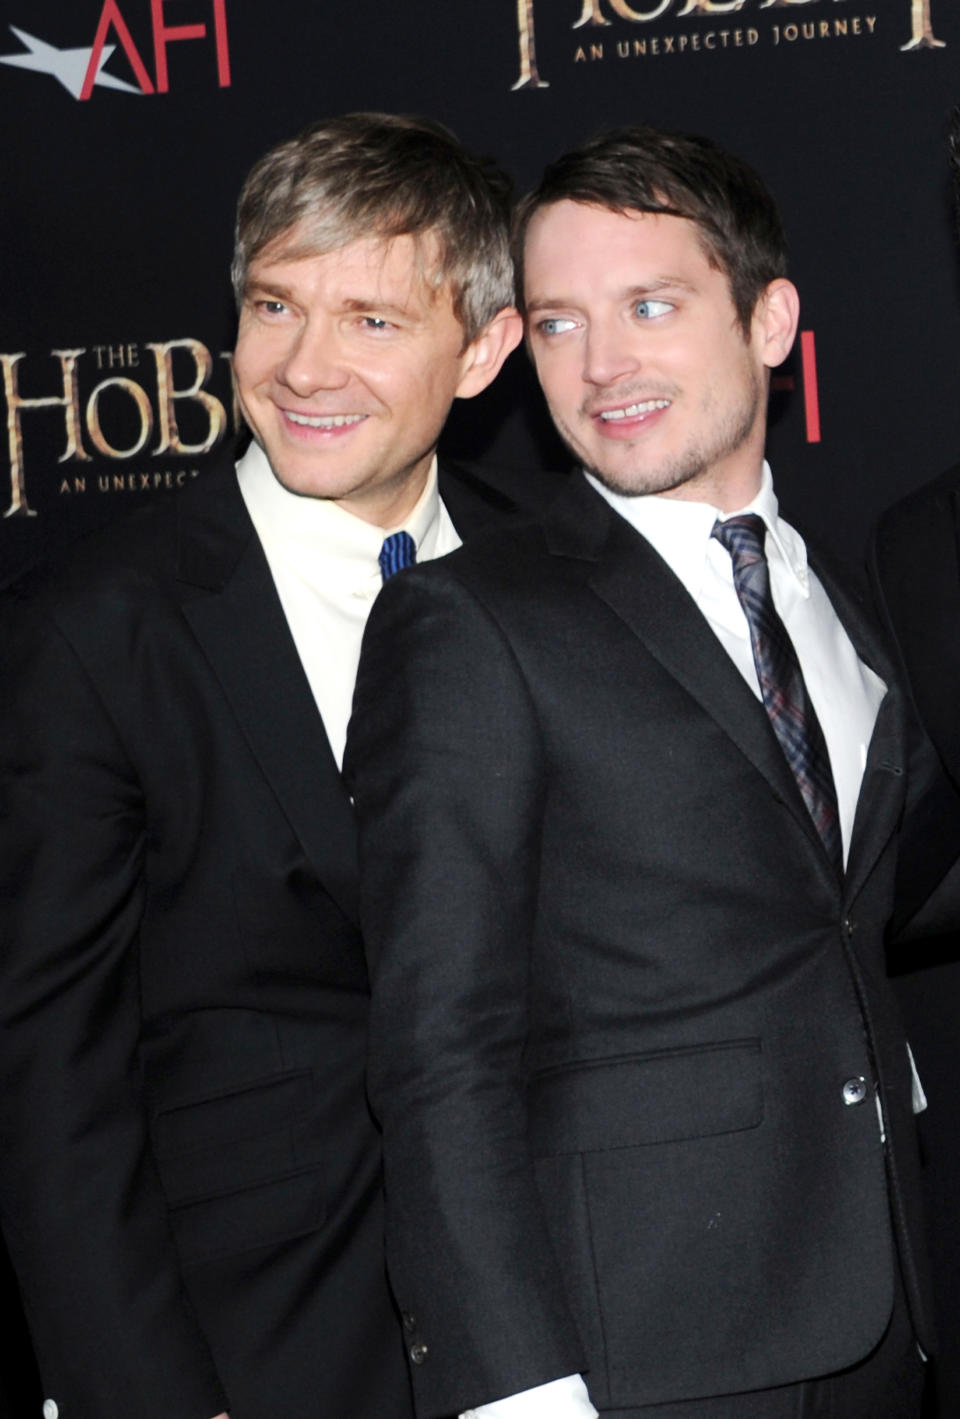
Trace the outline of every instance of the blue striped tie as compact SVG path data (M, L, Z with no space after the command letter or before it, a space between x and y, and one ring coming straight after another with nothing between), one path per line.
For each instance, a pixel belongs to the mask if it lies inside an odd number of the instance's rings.
M731 554L734 584L749 627L753 656L763 701L772 726L832 864L841 876L843 871L842 844L836 795L825 739L805 684L795 649L774 606L764 548L765 526L759 514L743 514L714 524L712 534Z
M409 532L401 531L388 536L384 541L378 558L383 581L416 562L416 544Z

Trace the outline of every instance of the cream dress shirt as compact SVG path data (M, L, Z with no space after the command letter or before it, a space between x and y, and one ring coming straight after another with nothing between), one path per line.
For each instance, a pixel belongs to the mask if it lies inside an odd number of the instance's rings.
M440 556L460 546L460 540L438 493L437 464L434 458L423 493L402 527L379 528L344 510L336 501L291 493L277 480L261 447L254 441L236 466L240 490L267 559L277 592L338 767L342 763L362 638L369 612L382 584L378 558L386 535L405 529L416 543L418 562Z

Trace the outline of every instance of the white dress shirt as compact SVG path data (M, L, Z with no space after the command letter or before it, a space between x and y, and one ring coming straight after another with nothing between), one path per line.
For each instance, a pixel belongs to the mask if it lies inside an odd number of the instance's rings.
M807 689L824 734L836 789L845 864L847 858L866 757L880 703L886 692L885 682L860 660L817 576L809 569L804 539L779 516L769 466L764 463L760 490L748 506L727 514L707 504L661 495L626 497L612 492L587 474L588 482L652 545L683 584L758 699L760 694L747 620L734 587L731 555L711 534L715 521L746 513L758 513L767 528L766 550L773 601L796 651Z
M275 586L338 767L342 761L363 632L369 612L383 582L378 559L386 535L405 529L416 543L418 562L434 558L458 548L460 540L438 493L436 458L432 464L423 493L402 527L379 528L344 510L334 501L291 493L277 480L261 447L254 441L236 467L242 496L266 556Z
M886 685L858 656L819 580L808 566L804 539L779 516L769 466L764 462L760 491L749 505L736 511L758 513L767 528L766 549L773 600L795 648L807 687L824 734L836 788L845 863L869 744ZM747 620L735 590L730 553L711 534L715 522L735 515L702 503L660 495L624 496L611 491L591 475L584 474L599 494L653 546L684 586L757 698L761 698ZM460 1419L593 1419L597 1414L581 1376L570 1376L464 1413Z

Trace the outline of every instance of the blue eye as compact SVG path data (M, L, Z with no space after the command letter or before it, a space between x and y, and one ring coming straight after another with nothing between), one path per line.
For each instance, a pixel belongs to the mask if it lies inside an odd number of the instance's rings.
M366 328L376 331L383 331L389 328L389 322L381 317L367 316L363 318L363 323Z
M675 308L670 302L651 299L644 299L636 303L634 310L638 318L645 320L659 317L671 311Z
M574 328L576 323L572 318L558 317L551 317L538 322L536 328L539 333L546 336L550 336L563 333Z

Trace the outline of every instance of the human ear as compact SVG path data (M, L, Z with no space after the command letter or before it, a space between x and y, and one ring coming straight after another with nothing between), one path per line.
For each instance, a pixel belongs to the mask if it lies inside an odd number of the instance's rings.
M793 345L799 320L799 295L793 283L784 278L778 278L769 284L761 295L754 314L754 329L758 339L764 364L771 368L781 364L785 360Z
M522 336L522 320L515 307L505 307L490 321L468 345L461 355L461 372L455 397L468 398L478 394L494 380L507 357L519 343Z

